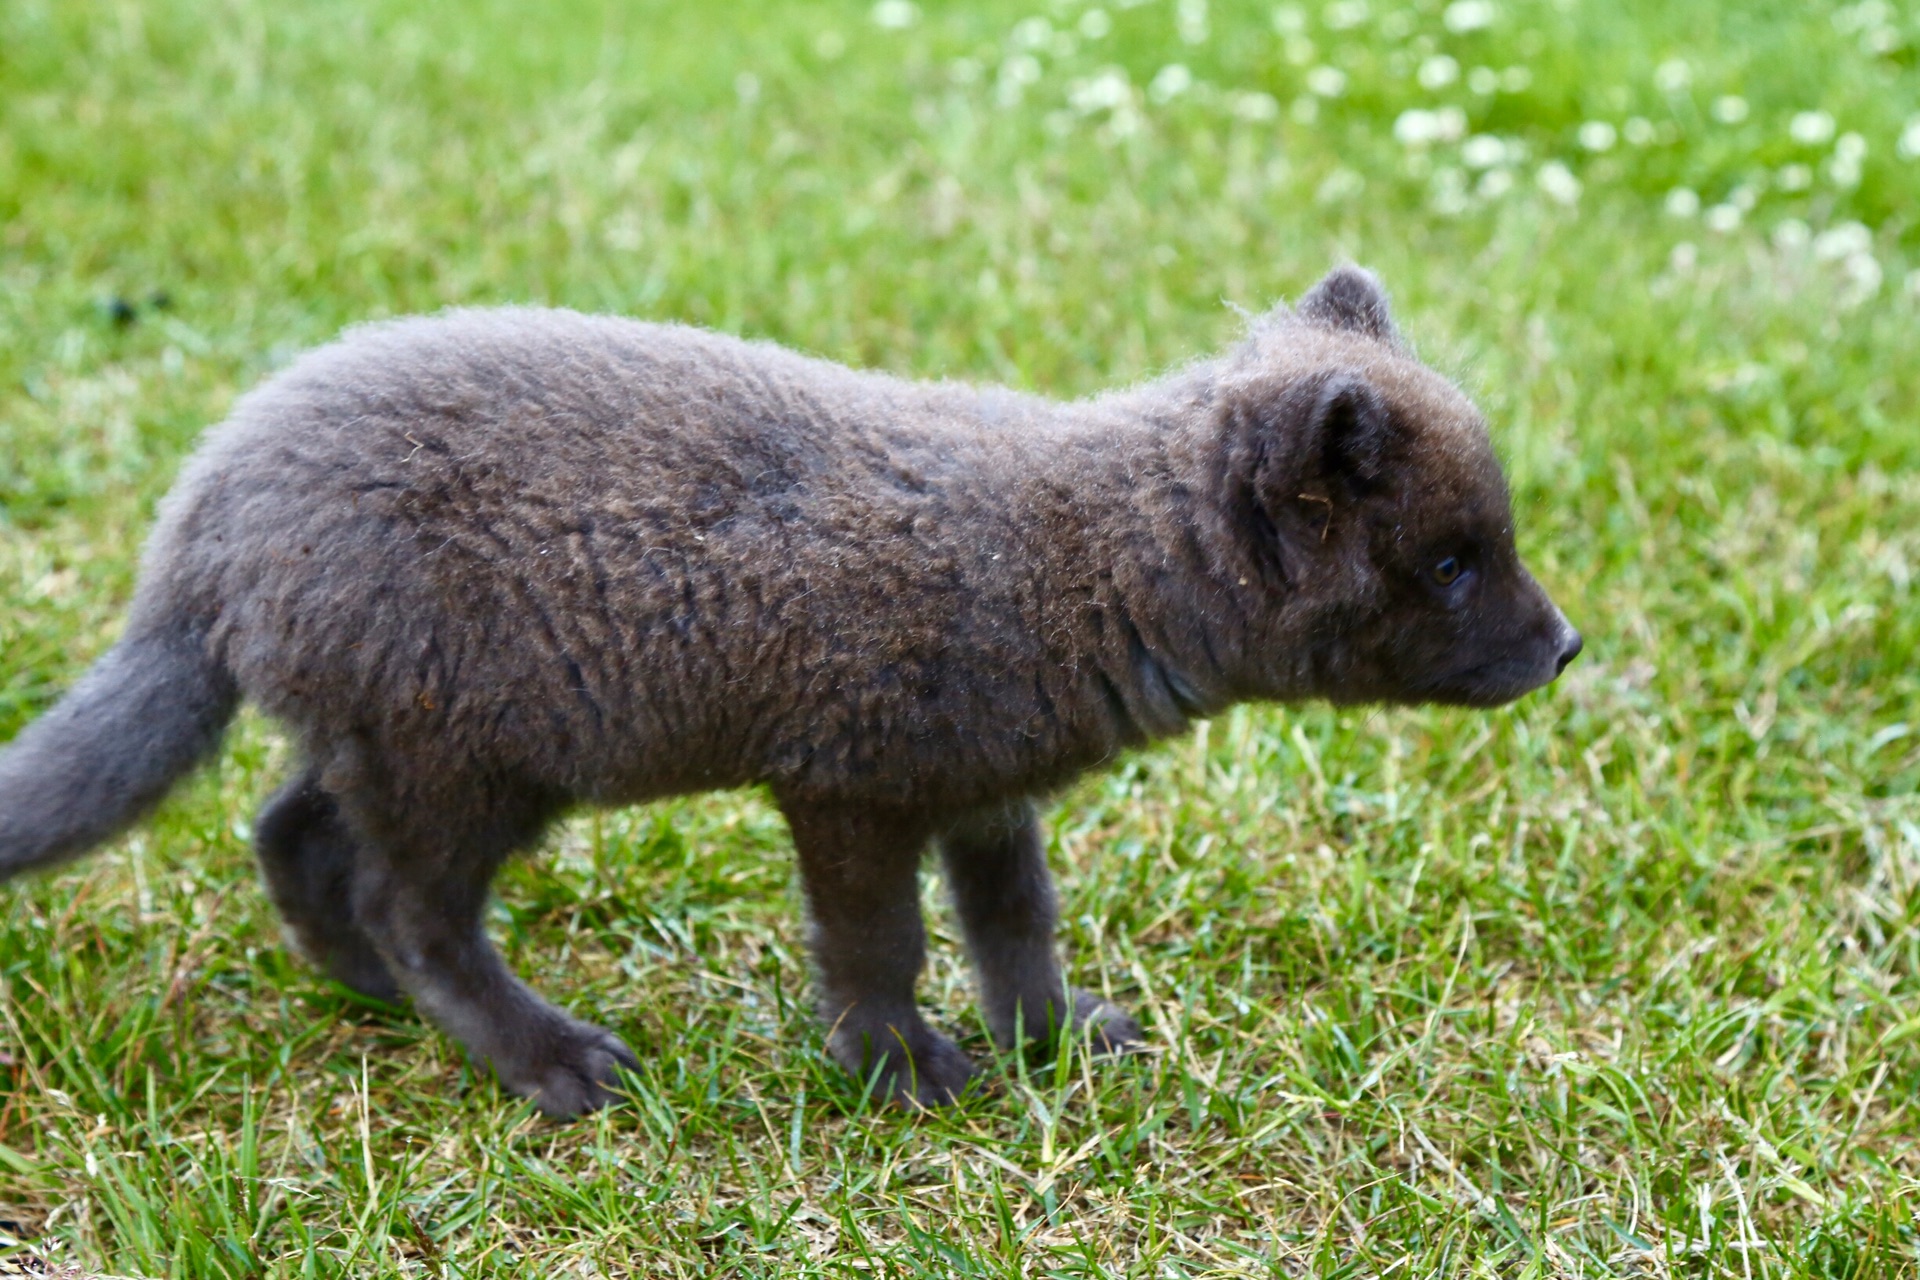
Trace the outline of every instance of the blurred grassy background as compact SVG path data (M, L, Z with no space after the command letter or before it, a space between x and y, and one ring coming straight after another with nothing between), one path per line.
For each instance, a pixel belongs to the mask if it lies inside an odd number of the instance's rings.
M1061 797L1055 835L1075 975L1143 1012L1156 1052L1124 1064L994 1065L987 1095L937 1118L866 1112L810 1027L784 829L759 797L739 794L578 819L503 883L496 930L527 977L652 1057L631 1104L569 1127L537 1121L414 1021L357 1005L287 959L247 861L248 816L287 760L272 726L245 719L221 764L108 856L0 896L0 1246L147 1275L1912 1275L1917 1267L1920 802L1919 436L1912 360L1920 301L1920 22L1894 5L1541 0L703 5L386 0L11 0L0 8L0 736L41 710L115 635L146 521L198 432L265 371L354 321L459 303L542 302L700 323L910 374L1006 381L1068 396L1147 376L1233 339L1240 319L1350 257L1381 272L1417 345L1485 403L1514 479L1524 552L1588 637L1588 655L1555 687L1499 714L1242 709ZM986 1054L944 917L926 1002Z

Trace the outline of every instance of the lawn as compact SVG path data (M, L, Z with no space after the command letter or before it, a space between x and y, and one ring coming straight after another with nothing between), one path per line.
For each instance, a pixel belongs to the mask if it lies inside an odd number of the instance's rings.
M0 889L0 1252L138 1276L1909 1276L1920 1264L1920 397L1920 13L1885 3L1424 0L708 4L381 0L8 0L0 6L0 739L42 710L116 635L145 525L198 433L267 371L354 321L463 303L538 302L694 322L914 375L1001 381L1068 397L1151 375L1234 339L1242 318L1351 258L1381 273L1419 350L1482 400L1514 483L1523 553L1587 637L1587 653L1557 685L1499 712L1241 708L1056 796L1051 827L1072 973L1140 1013L1153 1048L1127 1061L989 1062L985 1091L940 1115L872 1109L820 1053L785 828L764 795L732 794L575 818L502 880L492 930L538 989L621 1032L648 1062L627 1103L569 1125L542 1120L409 1014L357 1001L289 958L249 862L249 820L290 759L273 724L243 716L219 762L103 857ZM949 919L930 884L935 953L922 992L937 1022L989 1058Z

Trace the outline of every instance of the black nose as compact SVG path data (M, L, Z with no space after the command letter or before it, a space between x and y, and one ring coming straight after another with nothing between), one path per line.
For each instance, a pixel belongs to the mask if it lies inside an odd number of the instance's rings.
M1570 638L1557 659L1556 676L1563 672L1570 663L1583 651L1583 639L1577 631L1570 631Z

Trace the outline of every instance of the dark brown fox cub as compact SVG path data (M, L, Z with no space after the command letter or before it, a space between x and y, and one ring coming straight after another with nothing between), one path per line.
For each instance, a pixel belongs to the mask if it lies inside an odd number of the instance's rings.
M80 853L124 828L211 750L243 695L291 729L304 762L258 818L264 880L298 947L338 980L385 998L404 993L518 1091L559 1116L599 1105L632 1051L607 1031L564 1015L514 978L483 934L482 903L496 869L570 807L764 783L789 819L811 918L820 1007L833 1057L902 1099L949 1101L971 1076L969 1058L922 1020L913 995L924 947L915 881L924 848L938 847L995 1039L1080 1032L1113 1049L1141 1036L1126 1013L1064 983L1052 942L1056 910L1032 798L1121 752L1244 699L1500 704L1546 684L1579 652L1579 637L1516 558L1507 491L1478 412L1402 344L1373 277L1345 268L1255 324L1238 349L1147 385L1067 405L1001 389L905 382L702 331L557 311L476 310L370 326L308 355L243 399L192 459L160 511L124 636L55 707L0 752L0 877Z

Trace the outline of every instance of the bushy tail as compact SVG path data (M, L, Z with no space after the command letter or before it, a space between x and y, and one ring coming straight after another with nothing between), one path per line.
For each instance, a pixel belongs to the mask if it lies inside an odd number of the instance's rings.
M157 804L176 780L214 750L238 697L231 676L208 654L200 631L163 626L125 636L50 710L0 750L0 879L78 855L113 836Z

